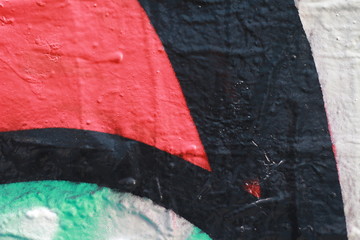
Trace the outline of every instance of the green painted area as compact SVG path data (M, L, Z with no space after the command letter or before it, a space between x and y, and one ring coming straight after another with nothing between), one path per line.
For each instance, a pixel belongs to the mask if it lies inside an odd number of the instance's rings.
M195 227L194 228L194 229L192 233L187 240L211 240L211 239L206 233L202 232L199 228Z
M9 225L9 221L13 221L15 225L19 218L19 212L41 207L50 211L50 213L56 213L58 219L56 232L51 240L100 240L98 239L110 240L113 233L119 234L118 229L112 230L110 226L119 226L117 218L121 218L123 225L127 225L127 219L129 219L129 224L135 225L133 209L130 213L124 204L126 198L129 203L133 201L142 204L142 202L147 206L154 206L149 199L141 199L130 194L126 193L117 193L107 188L103 188L99 187L95 184L79 183L74 183L63 181L42 181L40 182L31 182L0 185L0 216L6 216L2 222L0 218L0 240L12 240L17 239L28 240L33 239L20 234L1 232L5 227ZM209 240L211 238L196 227L193 227L192 235L185 240ZM104 222L113 222L117 224L103 226ZM26 218L23 212L22 218ZM128 227L122 226L124 230ZM140 214L135 213L135 217Z
M22 209L31 209L35 207L45 207L51 210L57 214L60 220L60 225L58 231L54 240L67 240L74 239L93 240L94 236L98 235L95 228L98 218L102 213L107 204L107 200L111 195L111 190L104 188L99 188L96 184L75 183L71 183L63 181L45 181L41 182L35 182L17 183L4 185L0 185L0 213L3 214L15 212Z

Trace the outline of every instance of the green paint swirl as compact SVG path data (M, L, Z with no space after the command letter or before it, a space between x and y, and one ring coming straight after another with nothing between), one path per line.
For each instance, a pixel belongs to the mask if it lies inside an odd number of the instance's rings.
M131 232L135 225L143 229L149 230L149 239L210 240L211 238L200 230L184 220L180 218L188 228L184 228L184 233L181 238L175 234L168 238L167 235L174 233L168 231L170 225L165 227L156 224L162 221L155 219L148 219L147 214L152 217L155 213L162 218L163 214L165 219L170 213L162 208L153 204L149 199L141 199L128 193L119 193L115 192L110 189L100 187L95 184L79 183L74 183L63 181L43 181L39 182L31 182L0 185L0 219L0 240L13 240L17 239L26 240L35 240L26 229L14 233L5 228L22 221L26 216L25 212L32 209L41 207L50 211L56 214L58 218L58 226L56 232L51 240L97 240L101 239L108 240L124 239L117 236L126 236L130 239L140 239L128 234L136 233L136 229ZM143 204L145 209L141 209ZM190 233L185 234L186 230ZM155 234L159 236L154 238Z

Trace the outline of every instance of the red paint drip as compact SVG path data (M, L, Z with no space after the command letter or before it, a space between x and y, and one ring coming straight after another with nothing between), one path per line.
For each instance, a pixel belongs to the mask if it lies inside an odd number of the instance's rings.
M260 198L261 196L261 189L260 184L258 180L252 180L245 182L244 186L243 186L246 191L251 194L257 198Z
M6 1L0 9L0 15L5 19L11 19L11 24L3 24L0 28L0 63L0 131L8 131L45 128L68 128L90 130L119 135L142 142L182 158L202 168L210 170L207 157L179 84L167 55L159 38L140 4L134 0L123 0L119 1L105 0L96 2L90 1L62 0L49 0L40 2L30 1Z

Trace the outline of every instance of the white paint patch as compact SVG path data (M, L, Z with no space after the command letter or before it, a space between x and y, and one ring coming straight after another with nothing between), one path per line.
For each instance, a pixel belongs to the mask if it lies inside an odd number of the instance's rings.
M190 235L193 230L193 225L184 219L178 216L172 211L156 205L150 200L137 197L130 194L125 193L118 196L117 202L120 204L108 208L105 215L99 219L99 229L106 229L105 238L107 240L142 240L146 239L151 240L186 240Z
M360 179L359 175L360 169L360 24L360 0L295 0L305 31L310 42L322 89L333 142L337 151L336 156L339 172L340 181L345 208L345 213L349 240L356 240L360 239Z
M0 214L0 239L9 239L25 238L31 240L52 240L54 237L58 229L58 216L53 212L47 208L43 207L39 207L31 209L25 210L21 210L15 213L4 214Z
M26 217L30 218L31 219L35 219L44 218L51 221L57 220L57 215L53 212L48 209L43 207L38 207L40 208L37 208L30 210L26 212Z

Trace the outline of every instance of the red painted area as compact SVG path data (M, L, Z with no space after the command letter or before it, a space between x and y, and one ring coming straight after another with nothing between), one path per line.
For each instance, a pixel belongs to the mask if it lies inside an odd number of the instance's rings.
M328 128L332 144L332 150L336 161L337 154L337 152L336 145L334 143L334 139L330 124L328 124ZM338 172L339 172L339 168L338 170L337 168ZM337 167L338 168L338 164Z
M261 189L260 184L258 180L252 180L245 182L244 186L243 186L246 191L251 194L257 198L260 198L261 196Z
M331 138L332 146L332 150L334 154L335 160L337 155L336 145L334 144L334 140L332 139L334 139L332 131L330 125L328 125L329 133Z
M206 154L187 106L180 86L161 42L145 13L137 1L133 0L112 1L108 0L97 1L55 0L31 1L0 1L0 77L0 131L8 131L41 128L71 128L97 131L119 135L142 142L178 156L205 169L210 170Z
M333 133L331 129L331 125L330 127L328 116L327 118L328 124L328 128L331 140L332 145L332 149L336 163L337 172L339 172L339 167L337 157L337 151L336 146L334 142L334 138ZM325 106L325 112L329 113L328 112L326 106L327 105L323 105ZM340 182L340 177L338 174L338 179Z
M336 147L333 143L332 145L332 149L335 157L336 157L337 153Z

